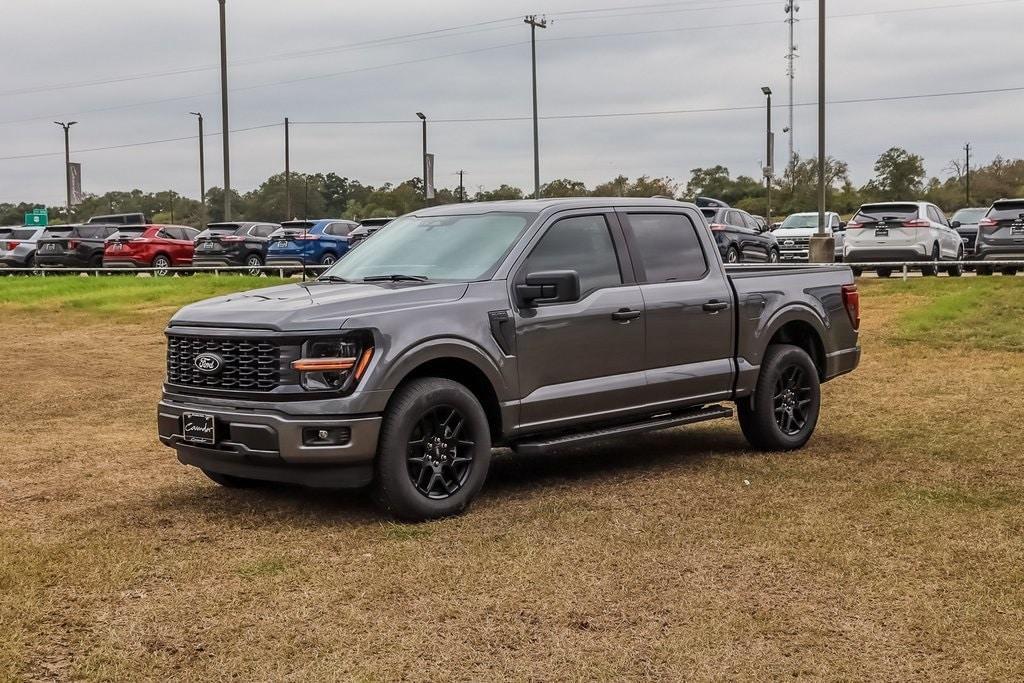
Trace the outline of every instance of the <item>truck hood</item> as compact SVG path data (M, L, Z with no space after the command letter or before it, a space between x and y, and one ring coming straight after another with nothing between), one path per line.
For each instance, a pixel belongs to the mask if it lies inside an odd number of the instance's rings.
M816 233L817 229L812 227L806 228L778 228L772 232L778 239L798 237L809 237Z
M283 285L231 294L194 303L179 310L170 321L171 326L191 326L269 329L279 331L298 331L336 329L341 328L347 318L412 308L421 309L425 306L459 300L469 288L467 283L412 284L408 283L325 283L309 282Z

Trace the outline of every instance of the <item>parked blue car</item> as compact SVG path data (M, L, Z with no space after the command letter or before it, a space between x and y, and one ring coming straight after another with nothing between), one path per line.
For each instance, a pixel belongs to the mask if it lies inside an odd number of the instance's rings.
M287 268L301 268L305 266L331 265L349 250L349 233L359 225L355 222L341 219L317 219L315 220L296 220L282 222L280 228L271 234L266 259L266 265Z

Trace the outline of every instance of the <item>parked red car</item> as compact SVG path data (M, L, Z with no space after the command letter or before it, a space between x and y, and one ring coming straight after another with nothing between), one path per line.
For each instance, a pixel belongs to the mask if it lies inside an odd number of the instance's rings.
M193 261L194 239L200 232L192 227L171 225L123 226L106 241L103 258L103 266L115 268L155 268L154 275L166 275L170 267L190 266Z

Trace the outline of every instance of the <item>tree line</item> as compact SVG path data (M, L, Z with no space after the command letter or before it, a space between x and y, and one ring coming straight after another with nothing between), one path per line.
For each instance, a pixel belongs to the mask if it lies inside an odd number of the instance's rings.
M292 218L342 217L357 220L372 217L400 215L424 207L422 179L415 178L396 184L370 186L332 172L308 174L292 172L287 191L284 173L273 175L256 188L243 194L232 190L232 219L280 221ZM883 153L874 164L874 176L859 188L851 182L847 163L827 156L825 166L827 200L830 209L848 215L866 202L920 199L932 202L949 212L968 205L966 172L962 162L949 162L946 179L926 176L923 157L896 146ZM603 196L648 197L658 195L689 200L699 196L715 197L756 215L767 215L768 189L763 180L744 175L733 177L726 166L693 168L685 185L667 177L642 176L632 179L621 175L591 188L582 181L566 178L552 180L540 188L543 197ZM71 222L106 213L141 212L157 223L203 224L203 208L199 201L170 191L146 192L136 189L88 196L72 211ZM795 157L771 185L772 216L817 209L817 159ZM1001 197L1024 197L1024 159L995 158L991 163L970 169L970 206L984 206ZM529 195L521 188L504 184L470 193L455 187L439 189L430 204L521 199ZM40 205L23 202L0 204L0 225L21 224L24 214ZM213 187L206 194L206 221L223 221L223 188ZM48 207L52 222L65 222L64 207Z

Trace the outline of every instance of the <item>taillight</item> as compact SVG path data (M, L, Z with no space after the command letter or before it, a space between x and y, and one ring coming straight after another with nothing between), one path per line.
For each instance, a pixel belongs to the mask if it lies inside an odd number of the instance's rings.
M859 329L860 319L860 299L858 290L856 284L844 285L841 287L843 304L846 310L852 326L855 330Z
M931 227L931 223L925 219L915 219L904 221L902 224L903 227L912 228L926 228Z
M7 241L6 245L6 249L8 250L12 250L16 248L21 242L19 241Z
M727 229L727 226L723 224L714 223L709 226L712 231L723 231Z
M76 240L69 240L67 244L68 244L68 249L72 250L76 249L78 245L78 241Z
M221 238L221 242L227 242L231 243L240 242L244 241L245 238L240 236L226 236Z
M997 221L989 217L984 217L979 221L978 226L980 228L986 228L997 227L998 225Z
M314 240L318 239L318 236L313 234L303 233L305 234L297 235L292 239L297 240Z
M847 225L847 229L858 229L864 227L864 223L854 221L850 221Z

